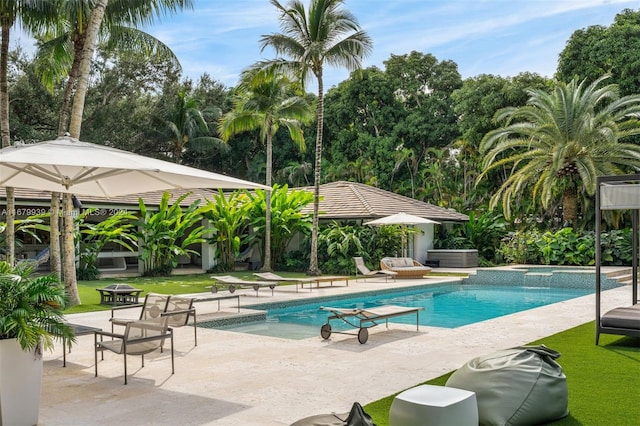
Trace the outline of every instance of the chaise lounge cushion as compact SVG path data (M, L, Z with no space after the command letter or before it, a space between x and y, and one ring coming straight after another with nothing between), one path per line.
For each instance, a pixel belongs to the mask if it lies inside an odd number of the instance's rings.
M386 257L381 259L380 263L381 269L393 271L398 273L398 277L411 278L420 277L431 272L431 268L423 265L411 258L404 258L406 257L396 258Z
M601 323L603 327L610 327L630 329L640 329L640 303L629 307L621 307L613 309L602 316Z

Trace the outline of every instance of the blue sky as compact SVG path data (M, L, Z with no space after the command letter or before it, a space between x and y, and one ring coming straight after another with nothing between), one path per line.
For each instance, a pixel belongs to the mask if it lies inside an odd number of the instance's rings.
M551 77L556 69L558 56L570 36L575 30L594 25L611 26L616 14L627 8L640 9L639 0L346 0L345 7L352 12L374 41L373 53L364 61L364 66L375 66L384 69L383 63L392 54L401 55L416 51L433 54L438 60L452 60L457 63L463 79L484 73L505 76L513 76L525 71L534 72ZM259 51L259 40L262 35L279 31L277 10L267 0L194 0L194 10L163 18L158 24L144 29L171 47L181 62L185 76L195 79L206 72L212 77L228 86L234 86L242 70L258 60L273 58L273 51ZM348 77L348 71L327 67L325 75L325 88L332 87Z
M484 73L511 77L526 70L551 77L556 69L558 56L570 36L575 30L594 25L610 26L616 14L626 8L639 9L640 2L635 0L365 0L346 0L345 7L352 12L374 41L373 53L365 60L364 66L384 67L383 63L391 54L402 55L414 50L424 53L431 53L439 60L454 60L463 78L476 76ZM145 29L170 46L182 63L184 74L195 79L205 72L228 86L236 85L239 72L259 59L268 59L274 56L271 51L259 52L259 40L262 35L279 31L277 11L268 0L195 0L195 9L176 16L163 18L161 23ZM325 86L328 88L349 77L347 70L327 68Z

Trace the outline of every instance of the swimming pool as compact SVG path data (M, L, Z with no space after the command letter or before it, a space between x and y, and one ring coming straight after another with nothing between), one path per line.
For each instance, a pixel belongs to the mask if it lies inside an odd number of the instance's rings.
M420 314L419 321L420 325L448 328L453 328L582 296L593 293L593 289L576 288L523 287L496 285L476 285L454 284L448 285L427 286L382 294L355 295L351 297L334 300L323 298L310 303L282 306L259 305L254 307L267 311L265 320L234 324L221 325L214 322L199 324L201 326L246 333L293 339L301 339L318 336L321 325L327 321L328 312L319 310L321 306L327 306L343 308L369 308L386 305L396 305L426 308ZM391 318L390 322L415 324L415 315L408 315L403 317ZM336 322L331 325L336 330L346 330L348 326Z

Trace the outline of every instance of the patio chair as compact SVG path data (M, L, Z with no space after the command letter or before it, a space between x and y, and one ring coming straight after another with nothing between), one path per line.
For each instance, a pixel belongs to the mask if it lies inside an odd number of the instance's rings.
M168 327L169 317L161 317L148 320L138 320L127 323L124 333L120 334L98 331L94 331L94 347L95 377L98 377L98 352L101 351L101 360L104 360L104 351L107 350L123 356L124 364L124 384L128 384L127 375L127 355L141 355L142 367L144 367L144 355L163 348L165 340L169 339L171 343L171 359L172 375L175 371L174 366L174 357L173 334L172 329ZM111 337L112 340L103 340L104 336Z
M395 279L397 275L397 272L389 270L375 270L373 271L368 269L364 262L363 257L354 257L356 268L356 281L358 277L358 273L364 276L365 282L367 277L384 277L386 283L389 278Z
M111 332L114 333L114 325L118 325L125 326L133 321L140 320L144 320L158 318L167 311L167 307L172 296L153 293L148 293L145 297L144 302L141 304L125 305L111 308L111 316L110 320L111 324ZM138 318L123 318L113 317L116 311L121 311L125 309L136 309L139 307L140 311Z
M193 306L195 299L187 297L171 296L167 303L165 311L160 315L168 318L169 324L170 327L175 328L182 327L188 325L190 316L193 316L194 341L194 345L197 346L197 332L196 311Z

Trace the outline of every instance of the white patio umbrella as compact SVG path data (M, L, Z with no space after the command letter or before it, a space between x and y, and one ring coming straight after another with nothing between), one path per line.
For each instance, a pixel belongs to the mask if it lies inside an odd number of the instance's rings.
M396 224L401 225L432 224L439 224L439 222L435 221L425 218L401 212L395 214L378 219L370 221L363 223L366 225L392 225Z
M130 152L95 144L84 142L68 137L61 137L55 140L29 144L20 144L0 149L0 187L12 187L106 197L112 197L153 191L177 189L214 188L230 189L241 188L270 190L267 186L165 161L139 155Z
M363 223L366 225L400 225L404 226L408 225L427 224L439 224L439 222L429 219L401 212L392 215L370 221ZM405 232L403 228L402 237L402 248L403 256L407 256L407 244Z

